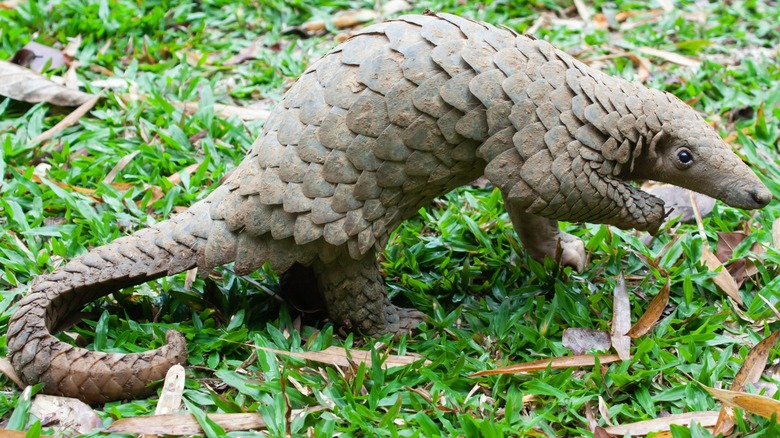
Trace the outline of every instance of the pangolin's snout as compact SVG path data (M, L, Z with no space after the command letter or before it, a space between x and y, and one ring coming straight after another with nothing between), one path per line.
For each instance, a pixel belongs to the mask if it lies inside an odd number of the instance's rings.
M753 201L757 204L757 208L765 207L771 201L773 197L771 193L767 188L763 186L754 187L749 193Z

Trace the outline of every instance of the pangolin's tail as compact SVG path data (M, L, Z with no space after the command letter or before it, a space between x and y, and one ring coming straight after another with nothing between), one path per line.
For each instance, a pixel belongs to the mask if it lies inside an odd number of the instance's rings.
M180 215L129 236L118 239L71 261L51 274L39 277L34 283L29 294L19 304L19 308L9 321L7 336L8 357L17 373L28 384L44 382L46 393L75 397L88 402L99 403L125 398L134 398L149 392L148 382L164 378L166 372L173 364L181 364L186 361L187 351L183 335L171 330L166 336L167 344L161 348L137 354L116 354L88 351L62 342L52 335L68 316L79 310L87 303L118 290L189 269L196 265L198 250L205 244L211 222L209 215L209 200L204 200Z

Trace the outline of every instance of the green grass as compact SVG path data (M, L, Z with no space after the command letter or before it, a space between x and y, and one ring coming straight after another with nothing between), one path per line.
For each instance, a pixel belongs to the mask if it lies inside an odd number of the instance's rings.
M73 328L93 348L128 353L160 345L165 330L174 326L187 336L190 352L186 397L189 406L208 412L261 412L272 435L319 436L590 436L585 416L586 403L595 411L602 396L614 422L627 423L687 411L718 409L719 405L695 382L728 387L749 348L780 325L760 295L773 304L780 302L780 252L772 245L771 226L780 213L777 202L759 212L744 212L721 205L704 221L708 242L702 242L692 225L672 227L646 244L640 235L599 225L566 225L566 230L584 238L592 261L583 274L532 261L521 250L497 192L467 188L449 194L400 227L385 255L384 270L394 302L421 310L433 319L415 334L397 341L379 339L396 353L416 352L432 362L389 370L363 365L347 372L265 352L255 346L297 351L366 344L358 337L341 335L332 325L306 319L298 332L296 311L278 303L267 291L279 288L274 273L258 272L248 281L223 270L224 282L196 281L193 290L185 290L182 274L121 292L91 307L92 317ZM311 18L328 18L341 9L373 8L374 1L204 1L200 2L37 0L0 12L0 59L7 59L30 39L61 48L69 38L81 34L79 79L92 91L91 82L107 78L108 72L131 83L147 100L126 102L111 92L90 113L47 144L29 142L65 115L54 107L0 100L0 312L0 333L4 333L13 305L33 278L94 247L165 218L209 194L245 154L262 123L217 118L209 103L249 105L261 99L278 100L307 64L334 46L333 33L306 39L282 30ZM780 72L777 62L780 10L774 2L739 1L706 5L683 2L672 12L619 33L590 27L543 26L536 34L585 60L601 56L599 67L612 74L633 79L638 72L629 57L602 57L621 50L652 47L705 60L696 73L655 58L648 85L670 91L708 115L779 196ZM639 255L656 259L672 281L670 308L653 332L633 343L632 360L599 368L546 371L526 375L471 378L467 375L485 368L569 354L560 341L569 326L610 330L613 287L620 272L628 276L634 321L665 282ZM747 229L750 237L735 250L734 260L747 256L754 241L766 248L766 254L753 257L760 271L741 287L747 322L712 282L712 274L698 262L703 244L715 246L718 232ZM443 10L525 31L544 13L578 19L570 3L545 0L525 3L499 2L470 7L457 0L416 1L413 11ZM106 404L98 411L105 421L153 413L155 399ZM749 415L737 424L738 436L778 436L775 422ZM649 9L642 1L595 2L594 9L612 18L617 12ZM222 63L258 38L262 44L256 60L225 68ZM8 380L0 397L0 417L8 421L17 404L18 390ZM115 179L130 186L124 192L102 181L124 155L140 151ZM293 409L327 406L285 425L287 404ZM201 101L201 109L189 116L170 103ZM166 178L197 162L198 168L173 186ZM675 429L675 437L707 436L707 431ZM145 185L160 186L164 195L157 200ZM25 423L21 404L14 417L15 426ZM689 15L703 9L706 19L701 23ZM73 186L95 190L91 196L73 191ZM255 351L258 359L236 369ZM43 181L32 182L36 164ZM674 234L682 236L666 249ZM769 362L780 359L776 349Z

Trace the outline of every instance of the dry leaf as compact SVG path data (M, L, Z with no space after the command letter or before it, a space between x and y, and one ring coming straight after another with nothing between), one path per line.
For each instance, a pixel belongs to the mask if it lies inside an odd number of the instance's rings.
M20 3L21 5L21 0L8 0L6 1L0 2L0 9L11 10L13 10L17 8Z
M571 350L574 355L581 355L591 350L604 351L608 351L610 347L610 337L608 333L602 330L579 328L568 328L564 330L562 341L562 345Z
M780 330L773 333L754 346L747 354L740 369L736 375L731 386L731 391L742 391L746 388L748 383L755 384L758 382L765 368L770 353L777 343L780 334ZM731 407L723 406L720 411L719 416L714 429L714 434L718 434L725 435L731 432L735 424L733 417L733 411Z
M188 291L192 290L192 286L197 277L197 267L196 267L186 271L184 283L183 288L184 286L184 290Z
M666 283L650 303L647 309L627 333L627 336L635 339L642 336L650 331L653 326L657 323L668 303L670 292L670 281L667 277Z
M713 435L719 435L726 436L731 433L735 425L733 418L733 409L726 406L722 406L713 430Z
M653 432L666 431L670 430L670 425L677 425L686 426L691 424L691 422L696 422L705 427L710 427L714 425L717 420L718 415L718 411L699 411L680 414L675 414L664 417L627 424L607 427L606 431L612 435L617 436L623 436L627 434L634 436L643 436Z
M598 410L605 422L609 426L614 426L610 416L608 407L603 397L599 394L598 401Z
M34 397L29 413L41 420L41 426L54 429L57 433L56 435L65 435L84 434L99 428L103 429L103 423L101 419L90 406L78 399L39 394Z
M745 358L741 367L735 377L731 387L732 391L743 391L746 387L748 383L754 383L758 382L765 368L770 352L777 344L780 334L780 330L774 332L754 346L749 352Z
M66 59L61 51L45 45L35 42L29 42L12 57L11 62L37 72L42 72L45 68L52 69L56 69L66 64Z
M30 143L34 144L51 139L60 132L78 122L81 117L91 110L103 94L102 89L101 92L95 95L86 95L90 98L83 103L54 126L34 138Z
M578 13L580 17L584 22L589 23L593 15L593 14L589 7L581 0L574 0L574 4Z
M381 12L383 16L393 15L401 12L411 10L412 6L405 0L391 0L383 3L381 7Z
M613 307L613 316L611 336L612 345L618 355L622 360L626 360L630 358L630 351L631 339L625 334L630 330L631 324L631 318L630 303L625 281L623 274L621 273L614 290Z
M632 17L639 15L660 16L664 11L661 9L652 9L650 10L636 10L626 11L620 12L615 15L615 20L618 22L622 22Z
M663 200L667 208L673 208L672 212L666 220L673 218L680 217L680 222L689 222L693 221L695 217L691 201L691 195L696 203L702 216L706 216L711 212L717 200L708 196L679 187L668 184L651 183L643 186L643 190Z
M106 430L115 433L154 434L165 435L190 435L203 434L203 431L194 416L189 414L166 414L150 416L126 418L120 419L111 424ZM240 413L238 414L207 414L208 418L215 422L227 432L232 431L257 430L265 429L265 424L260 414L256 413Z
M593 22L596 29L605 30L609 28L610 24L609 20L607 16L601 13L594 14L592 22Z
M617 355L611 354L609 355L584 355L560 357L540 360L511 365L490 370L484 370L471 374L470 377L504 374L512 374L543 370L548 368L555 369L594 366L596 362L597 357L600 364L606 364L616 362L622 359Z
M674 10L676 8L671 0L657 0L657 1L666 12L670 12Z
M259 51L262 47L263 43L263 38L259 38L254 40L250 45L242 49L236 54L230 57L230 58L223 62L223 65L228 66L237 65L249 60L255 59Z
M178 364L173 366L167 371L160 397L155 410L155 415L160 415L173 413L179 411L181 407L183 391L185 383L185 371L183 366Z
M338 29L343 29L356 26L376 19L377 15L374 10L362 9L357 9L340 14L334 17L332 21L334 27ZM310 34L326 30L326 21L324 20L316 19L305 22L299 27L305 33Z
M0 358L0 373L4 374L8 378L16 384L19 388L23 388L27 386L27 385L23 383L13 368L8 358L2 357L4 358Z
M738 286L734 279L730 274L723 266L717 258L711 251L705 241L702 247L701 261L706 265L711 272L715 272L720 267L720 271L713 278L713 282L725 293L739 305L743 307L745 306L739 294Z
M718 241L715 254L718 259L723 263L727 262L732 258L734 249L749 236L743 232L718 232ZM757 273L758 269L753 261L745 257L735 260L725 267L733 278L739 289L747 278ZM756 241L751 248L751 252L755 254L765 254L764 247Z
M715 254L718 259L723 263L727 262L731 259L734 249L743 241L748 237L744 232L717 232L718 238Z
M647 55L657 57L676 64L696 69L700 66L701 62L700 60L682 55L676 53L649 47L639 47L637 50Z
M646 58L638 55L634 53L627 53L626 55L636 64L637 70L636 79L643 83L647 81L650 76L651 72L651 65L650 61Z
M371 352L362 350L346 349L342 347L330 346L324 350L315 352L292 352L262 347L258 347L262 350L293 357L339 366L346 367L350 366L350 360L355 363L365 363L370 366L371 364ZM409 356L387 355L382 365L386 368L408 365L417 362L422 359L421 357ZM426 366L431 361L425 360ZM381 353L380 357L385 357ZM348 352L350 358L347 357Z
M0 438L25 438L26 436L25 432L13 430L4 429L0 429ZM3 7L1 2L0 5L0 9L4 8Z
M772 240L774 248L776 249L780 248L780 218L778 218L773 222L772 231Z
M45 102L60 106L77 106L83 104L94 96L77 90L72 90L56 84L47 78L33 71L9 62L0 60L0 95L16 100L32 103Z
M81 45L83 39L82 39L81 35L76 35L78 36L72 38L68 37L68 43L62 51L62 53L66 58L70 58L71 60L75 59L77 52Z
M709 247L699 209L692 191L690 197L691 203L702 243L702 247L701 262L706 265L711 272L715 272L720 267L720 271L713 278L713 282L738 305L744 307L744 304L738 292L739 288L734 279L724 267L718 259L712 252Z
M593 432L599 427L593 411L589 403L585 401L585 415L588 427L591 432Z
M108 184L113 183L115 179L118 174L122 170L131 162L134 157L140 153L140 150L136 150L120 159L117 163L106 176L103 180L103 183Z
M711 388L704 385L700 384L706 391L726 405L734 408L738 408L748 412L762 416L766 418L770 418L774 415L780 414L780 401L764 396L734 391Z
M266 110L259 110L250 108L219 104L214 104L213 107L214 113L221 118L228 118L232 116L235 116L242 120L247 121L266 120L270 115L270 111ZM185 113L189 115L193 114L198 110L199 106L197 103L186 103L174 102L173 105L184 109Z

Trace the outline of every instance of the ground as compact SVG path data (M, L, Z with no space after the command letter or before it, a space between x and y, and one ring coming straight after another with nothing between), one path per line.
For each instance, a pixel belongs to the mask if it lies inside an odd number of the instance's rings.
M318 436L592 436L586 412L595 412L595 424L628 423L688 411L718 410L721 405L698 384L728 387L749 348L780 326L771 308L780 300L778 234L773 242L772 227L780 212L777 201L760 212L739 211L720 204L704 219L705 243L693 225L673 223L655 237L598 225L564 224L565 230L585 239L590 262L582 274L530 260L519 246L497 191L476 185L443 196L398 229L383 257L383 270L394 302L421 310L432 318L416 334L396 340L386 337L372 343L341 332L317 315L305 315L273 298L279 279L270 271L237 278L228 268L217 271L221 277L189 284L184 274L118 293L88 309L86 319L68 330L91 348L122 353L158 346L172 326L186 334L191 349L185 398L191 411L262 413L271 435ZM4 332L14 305L33 278L94 247L170 216L208 194L244 155L263 124L252 117L271 107L306 66L351 32L334 24L336 13L376 8L372 1L318 0L307 2L205 0L200 2L36 0L0 3L0 59L9 59L30 40L61 49L80 34L74 71L84 90L97 93L107 82L113 86L91 112L47 141L35 139L71 111L45 104L32 105L0 98L0 311L0 334ZM780 192L778 157L780 8L775 1L693 2L576 2L469 2L433 0L414 2L406 12L446 11L535 34L601 70L672 92L701 111L778 196ZM632 359L598 367L549 370L512 376L468 377L473 372L514 363L571 354L562 344L563 329L572 327L610 330L615 284L620 273L626 276L634 321L669 278L672 298L656 328L633 343ZM256 349L258 345L287 351L318 351L332 345L376 349L380 354L418 354L431 362L390 369L362 365L344 370ZM745 233L729 260L754 263L738 292L746 306L737 306L713 282L713 273L699 261L704 244L715 251L723 233ZM99 406L105 425L118 418L153 414L156 399ZM771 420L745 414L736 426L736 436L776 436L780 428ZM19 389L3 379L0 416L8 420L18 403ZM252 109L232 116L214 108L213 103ZM674 436L708 436L706 430L673 429ZM326 29L318 33L302 23L323 19ZM771 389L778 380L768 371L763 380ZM184 112L182 102L197 102L197 111ZM68 78L65 66L46 73ZM308 408L307 412L291 417L289 411ZM774 350L768 361L780 359Z

